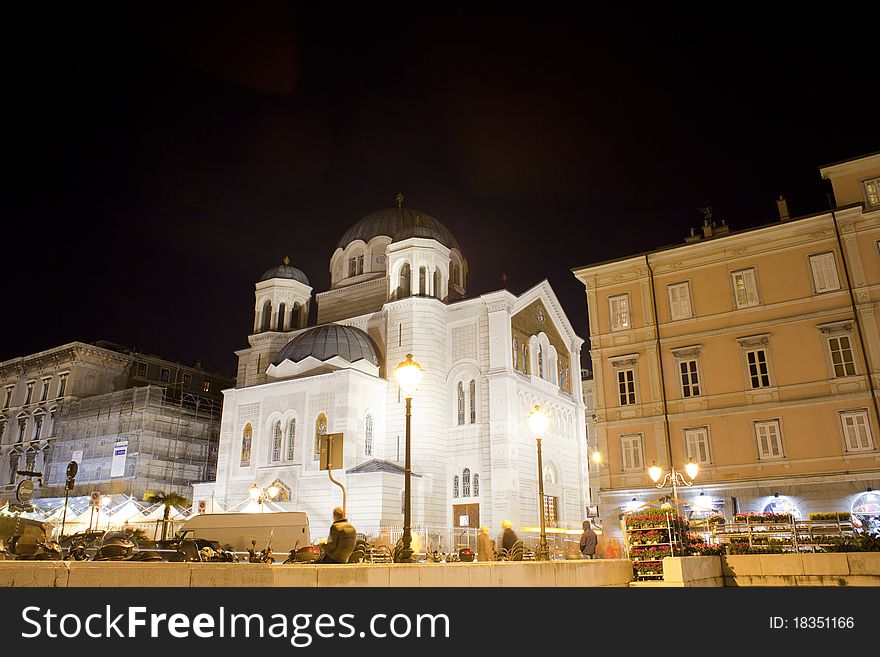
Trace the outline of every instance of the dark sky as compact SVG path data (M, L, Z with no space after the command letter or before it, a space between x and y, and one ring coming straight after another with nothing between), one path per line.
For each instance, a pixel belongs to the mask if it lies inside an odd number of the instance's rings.
M876 41L864 31L864 12L841 5L811 15L802 3L743 15L720 14L688 15L681 9L605 11L539 3L490 11L437 3L435 10L395 10L331 2L321 11L279 2L141 3L70 3L63 11L38 3L5 18L5 90L4 317L0 361L77 340L109 339L188 363L200 357L208 368L233 375L236 349L244 348L253 320L253 283L287 254L320 291L329 287L329 259L341 234L360 217L393 204L397 191L406 193L406 205L440 218L458 238L470 266L469 294L497 289L505 272L514 283L549 278L580 336L588 337L584 295L570 268L680 242L708 204L736 230L776 220L775 196L785 193L794 217L827 209L830 186L819 178L818 166L879 150Z

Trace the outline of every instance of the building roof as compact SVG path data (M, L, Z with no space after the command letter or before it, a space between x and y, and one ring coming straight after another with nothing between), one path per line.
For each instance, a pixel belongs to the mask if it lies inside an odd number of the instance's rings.
M285 256L281 265L277 266L266 271L260 278L260 282L266 281L275 278L296 280L306 285L310 285L308 279L304 272L297 268L290 265L290 259Z
M425 213L410 208L398 207L378 211L364 217L347 230L338 243L337 248L344 248L354 241L361 240L366 243L378 236L386 236L394 241L399 241L413 237L434 239L448 248L461 250L457 241L450 231L437 219Z
M311 357L324 362L336 356L350 363L365 360L378 367L379 363L378 351L370 336L362 330L352 326L333 324L326 324L309 329L293 338L278 354L272 364L277 366L287 360L297 363Z
M379 459L372 459L352 468L346 470L346 474L357 473L367 473L384 472L396 474L405 474L405 468L393 462ZM421 477L418 474L412 473L412 477Z

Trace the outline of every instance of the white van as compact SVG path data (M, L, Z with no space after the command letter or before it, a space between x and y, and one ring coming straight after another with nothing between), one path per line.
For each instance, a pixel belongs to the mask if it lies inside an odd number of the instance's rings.
M222 548L243 552L252 547L252 541L256 542L256 551L263 550L270 541L273 553L286 553L297 547L301 548L310 544L309 522L306 512L278 512L274 513L243 513L199 514L185 521L177 536L181 538L216 540Z

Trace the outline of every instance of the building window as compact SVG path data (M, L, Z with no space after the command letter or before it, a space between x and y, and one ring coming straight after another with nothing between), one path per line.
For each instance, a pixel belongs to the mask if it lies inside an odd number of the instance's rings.
M856 373L852 349L849 336L842 336L828 337L828 343L835 377L853 376Z
M682 391L684 397L692 397L700 395L699 378L697 364L697 360L694 359L690 360L684 360L679 362L679 366L681 379Z
M143 362L137 362L137 376L146 377L147 373L147 363Z
M371 414L367 414L365 421L365 443L364 450L365 456L373 456L373 418Z
M207 380L206 379L203 383L203 392L207 393L211 391L211 382Z
M780 459L784 457L780 425L778 419L769 421L755 422L754 424L758 450L760 460L765 460Z
M26 395L24 405L27 405L31 403L33 395L33 391L35 382L27 382Z
M359 274L363 274L364 272L364 266L365 256L363 255L359 255L357 261L357 273Z
M419 272L419 295L424 297L427 293L427 272L426 267L420 267Z
M459 479L458 475L453 477L453 485L452 494L453 498L459 498Z
M356 258L352 257L349 261L349 277L353 277L357 275L357 262Z
M849 411L839 413L844 433L847 452L852 452L869 451L874 449L872 436L867 412L863 410Z
M288 428L287 460L292 462L294 460L296 439L296 418L293 418L289 421Z
M558 508L558 497L548 495L544 495L544 513L546 526L551 527L559 527Z
M328 426L326 414L320 412L316 419L315 426L314 455L313 456L315 461L320 461L321 440L321 436L326 435Z
M19 415L18 417L19 427L17 441L19 443L23 442L26 430L27 424L27 415Z
M629 310L629 295L626 294L609 297L609 309L611 325L611 330L620 330L630 328L631 324L631 320Z
M711 463L708 433L707 427L684 429L687 454L689 458L699 465L706 465Z
M462 497L470 497L471 491L471 475L470 470L466 468L463 470L462 477Z
M183 384L184 388L188 389L191 387L192 379L191 375L186 373L184 374L183 375Z
M670 314L672 320L678 320L692 317L692 309L691 305L689 283L685 282L667 286L670 306Z
M58 396L59 398L64 397L65 393L66 386L67 380L67 374L61 374L59 381L59 385Z
M472 425L476 423L476 384L475 380L471 380L469 384L469 402L470 406L469 413L469 421Z
M734 292L735 303L737 308L743 308L758 305L759 302L754 268L751 268L743 270L737 271L731 273Z
M880 177L863 181L863 185L865 192L865 197L868 205L873 207L880 205Z
M766 388L770 386L769 372L767 361L767 354L765 349L754 349L746 352L746 356L750 383L752 389Z
M49 393L49 389L51 380L50 378L46 378L42 380L42 388L41 392L40 401L46 401L48 397Z
M279 462L281 459L283 436L282 431L282 425L280 421L276 421L273 426L273 439L272 462Z
M166 368L162 368L160 371L160 381L163 382L169 382L170 380L170 369Z
M5 392L5 399L3 407L4 409L8 409L11 404L14 391L14 386L7 386Z
M249 423L244 426L242 437L240 467L246 467L250 465L252 438L252 425Z
M39 412L34 415L34 425L33 440L39 440L41 435L43 422L44 418L44 413Z
M544 378L544 368L543 349L541 345L539 345L537 355L537 366L538 374L539 378Z
M830 291L839 290L840 286L835 257L833 252L823 253L824 254L813 255L809 257L815 292L822 293Z
M473 490L473 496L477 498L480 494L480 480L479 475L475 473L473 476L473 480L472 484Z
M642 439L640 434L621 436L622 462L623 470L643 470L643 466Z
M636 403L636 398L634 380L634 369L630 368L618 370L618 379L619 395L620 405L631 405Z
M457 388L457 424L460 426L465 424L465 396L463 382L459 382Z

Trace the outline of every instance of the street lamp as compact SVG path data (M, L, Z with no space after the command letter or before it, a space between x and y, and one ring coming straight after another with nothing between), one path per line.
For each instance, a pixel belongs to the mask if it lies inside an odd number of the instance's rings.
M673 467L664 475L661 467L654 462L648 470L649 475L659 489L671 485L673 489L673 497L678 509L678 493L677 491L679 486L692 486L700 467L691 459L685 466L685 471L690 480L686 479L682 474ZM660 481L662 475L664 478Z
M280 492L280 488L273 483L268 489L260 489L255 482L249 490L250 496L256 503L260 505L261 513L264 511L264 503L270 500L274 500Z
M543 481L542 450L542 440L541 436L546 432L549 422L547 417L537 404L528 417L528 426L536 438L537 448L538 478L539 494L540 524L540 534L539 545L535 555L535 560L549 560L549 551L546 536L545 511Z
M406 359L397 366L395 374L406 403L405 438L405 456L404 521L402 540L402 548L398 556L398 562L411 562L413 552L412 548L411 521L411 402L419 383L422 372L421 366L412 359L412 354L406 354Z

